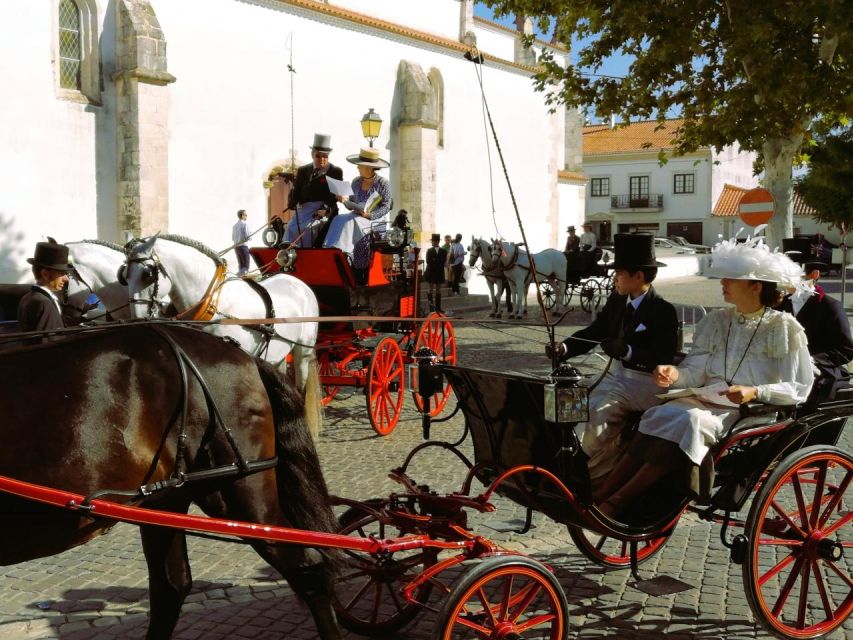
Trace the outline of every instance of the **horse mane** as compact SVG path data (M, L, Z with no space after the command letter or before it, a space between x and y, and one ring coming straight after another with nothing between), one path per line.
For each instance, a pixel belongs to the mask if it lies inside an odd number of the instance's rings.
M223 260L219 254L206 245L195 239L180 235L174 234L160 234L158 238L175 242L195 249L204 254L218 264Z
M72 242L68 244L75 244L82 243L100 245L125 254L126 252L124 247L116 243L104 240L96 239L84 239L77 242Z

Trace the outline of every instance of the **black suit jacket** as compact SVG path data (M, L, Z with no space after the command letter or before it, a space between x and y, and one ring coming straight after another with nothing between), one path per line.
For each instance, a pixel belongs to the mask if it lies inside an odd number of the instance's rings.
M651 373L658 364L672 364L677 351L678 333L678 319L673 305L657 295L653 287L650 287L629 323L624 322L626 308L628 297L615 292L609 297L605 306L594 321L587 327L576 332L564 341L567 349L567 358L588 352L599 342L607 338L618 338L624 333L624 337L631 350L631 359L621 361L624 367ZM641 324L645 329L637 331Z
M808 340L808 349L815 363L823 374L838 379L846 376L846 366L853 358L853 339L849 322L841 302L825 294L819 287L815 294L809 297L796 317L804 329ZM793 312L790 298L786 298L779 306L779 310Z
M17 317L21 332L31 331L60 329L64 327L62 316L48 293L38 287L34 286L31 291L25 294L21 299L18 306ZM28 341L28 343L37 343L41 340L37 338Z
M329 191L326 176L341 180L343 179L343 173L341 168L329 163L326 173L313 179L314 165L311 163L298 168L293 187L289 194L288 209L295 209L297 204L308 202L321 201L327 204L332 216L337 214L337 197Z

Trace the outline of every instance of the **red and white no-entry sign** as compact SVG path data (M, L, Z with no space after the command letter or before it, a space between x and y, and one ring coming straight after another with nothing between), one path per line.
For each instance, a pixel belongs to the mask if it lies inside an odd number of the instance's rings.
M775 210L775 201L772 195L767 189L761 188L754 188L744 193L741 198L739 204L739 216L744 223L753 227L769 222L772 217Z

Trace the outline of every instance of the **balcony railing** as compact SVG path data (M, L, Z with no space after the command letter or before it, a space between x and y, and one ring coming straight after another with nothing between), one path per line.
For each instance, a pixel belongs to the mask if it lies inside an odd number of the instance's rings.
M663 194L650 194L647 196L618 195L611 196L611 209L617 210L626 209L651 209L662 210L663 206Z

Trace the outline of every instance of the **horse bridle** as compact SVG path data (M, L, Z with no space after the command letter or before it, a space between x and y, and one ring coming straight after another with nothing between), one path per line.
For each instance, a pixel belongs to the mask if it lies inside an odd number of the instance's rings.
M129 258L118 268L117 277L120 284L127 286L127 267L131 264L141 264L144 270L141 277L143 282L154 280L148 287L153 287L151 297L147 298L133 298L129 304L147 304L147 319L155 319L155 307L161 311L167 306L156 298L159 292L159 277L161 273L166 278L172 280L156 254L153 250L150 256Z

